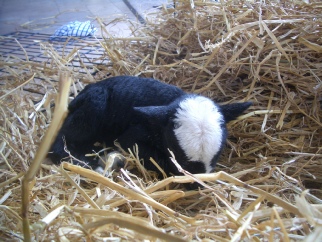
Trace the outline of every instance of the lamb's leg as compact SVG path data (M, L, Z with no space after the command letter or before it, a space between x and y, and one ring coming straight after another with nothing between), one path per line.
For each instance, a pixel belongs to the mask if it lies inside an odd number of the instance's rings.
M93 141L90 139L81 139L85 137L81 135L78 136L79 139L77 140L70 139L71 137L69 133L60 131L48 154L48 157L53 163L58 164L65 158L69 157L69 154L76 159L73 159L73 163L85 167L89 167L96 168L99 162L93 157L89 157L85 155L88 154L93 153Z
M139 158L144 159L144 166L147 170L151 170L161 174L159 170L150 160L152 157L164 171L167 174L174 173L174 174L178 173L176 168L169 158L170 154L166 156L157 148L156 144L152 143L149 137L150 135L148 131L144 126L140 125L136 125L131 127L124 132L117 140L120 144L123 149L127 150L128 148L133 149L133 147L136 143L138 146Z
M67 150L69 150L72 156L88 164L93 168L98 167L98 160L90 157L86 157L85 154L92 153L94 143L101 140L103 135L101 131L106 115L107 100L108 98L107 91L103 89L93 87L95 88L86 88L69 104L69 113L63 124L61 129L58 134L56 139L53 144L48 155L49 158L55 163L60 163L61 160L69 155L64 149L66 143ZM85 165L80 162L75 161L76 164ZM65 138L65 144L63 139L63 138Z

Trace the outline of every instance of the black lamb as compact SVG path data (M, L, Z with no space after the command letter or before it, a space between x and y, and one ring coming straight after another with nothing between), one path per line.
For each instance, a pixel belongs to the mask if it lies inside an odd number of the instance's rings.
M210 99L200 95L186 93L178 87L160 82L154 79L129 76L119 76L106 79L97 83L87 85L69 105L69 113L58 134L56 139L51 148L49 156L53 162L58 163L68 155L64 150L64 137L67 148L73 156L85 162L94 169L98 167L98 160L84 156L93 152L95 142L105 143L109 147L113 147L115 141L119 142L122 148L126 150L137 144L139 148L139 156L144 159L144 165L148 170L159 171L149 160L151 156L167 174L178 174L178 170L170 159L170 154L168 149L172 151L182 168L192 173L210 173L214 168L226 141L227 135L226 123L236 118L252 104L248 102L231 104L220 106Z

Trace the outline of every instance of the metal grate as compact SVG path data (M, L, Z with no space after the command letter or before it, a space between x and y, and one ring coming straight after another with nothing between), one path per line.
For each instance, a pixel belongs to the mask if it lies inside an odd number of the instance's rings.
M94 64L106 64L107 60L102 58L102 54L103 50L96 39L92 37L74 38L67 38L59 39L62 41L57 41L58 39L51 41L49 36L51 35L26 32L16 32L11 34L5 35L0 37L0 57L2 61L11 60L20 60L37 62L42 63L49 63L50 59L48 51L46 55L46 49L42 48L42 44L52 48L63 58L67 57L72 52L77 55L70 64L75 67L87 66L91 66ZM0 68L0 72L6 72L4 68ZM78 50L76 52L72 50Z
M28 94L32 94L31 96L32 100L37 101L41 100L45 94L52 86L48 84L48 80L51 82L57 82L57 79L52 79L53 75L49 73L43 73L35 76L32 82L25 84L23 79L19 82L11 82L11 80L17 80L15 77L21 73L27 73L26 79L30 75L29 64L32 65L39 63L39 68L47 67L50 72L51 67L57 68L57 63L54 62L53 54L60 58L68 59L72 60L63 64L66 65L81 76L89 71L91 74L95 71L93 67L98 65L102 65L106 66L109 62L107 58L103 56L104 50L100 45L98 40L92 37L73 38L63 39L63 41L50 41L50 35L46 34L39 34L27 32L17 32L0 37L0 89L5 85L12 85L12 89L16 86L22 85L22 90ZM68 58L72 55L72 58Z

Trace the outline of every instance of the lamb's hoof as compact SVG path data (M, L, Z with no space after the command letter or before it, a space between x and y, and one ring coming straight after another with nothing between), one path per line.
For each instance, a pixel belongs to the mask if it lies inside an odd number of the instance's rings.
M114 151L108 154L111 159L113 159L112 168L112 170L119 171L120 171L121 168L124 168L126 162L126 158L120 153L116 151Z
M53 160L49 157L46 157L43 161L42 163L46 165L53 165L54 164Z
M99 165L96 169L95 167L95 171L106 176L107 176L113 171L120 171L120 169L124 167L126 160L126 158L120 153L116 151L114 151L108 154L108 158L106 163L101 160L99 161ZM106 167L107 165L107 172L104 173L105 169L103 168Z

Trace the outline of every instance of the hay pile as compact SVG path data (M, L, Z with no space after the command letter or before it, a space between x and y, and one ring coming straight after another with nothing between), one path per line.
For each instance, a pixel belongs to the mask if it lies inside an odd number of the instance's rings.
M244 241L300 241L320 241L322 232L322 120L321 106L322 96L322 22L321 1L244 1L211 2L201 1L181 1L169 8L164 7L156 14L151 15L144 27L132 23L133 38L112 37L105 29L116 23L97 19L102 28L103 40L89 45L102 47L102 63L109 59L108 64L84 66L76 49L64 55L56 51L50 43L40 43L49 61L41 64L30 61L26 50L26 60L9 57L1 59L1 66L7 73L1 75L1 142L0 146L1 162L0 235L4 240L19 241L28 233L27 207L32 239L39 241L75 241L79 240L98 241L126 240L133 241L149 240L186 241L191 240ZM216 169L217 173L191 176L183 171L184 176L157 181L151 173L140 168L137 149L125 154L128 162L127 169L104 177L92 171L65 163L60 167L42 165L34 178L32 173L37 170L34 158L47 148L45 144L38 150L39 143L50 140L44 136L53 115L50 106L57 91L58 74L62 72L68 72L73 81L71 91L73 97L86 84L110 75L138 75L156 78L179 86L188 91L203 94L222 103L251 100L254 104L248 113L229 125L230 135L228 145ZM179 184L197 181L203 185L199 191L187 191ZM102 152L102 158L110 163L112 158ZM24 175L29 178L30 182L19 183ZM72 67L73 62L81 63L79 68ZM25 205L21 214L22 200Z

